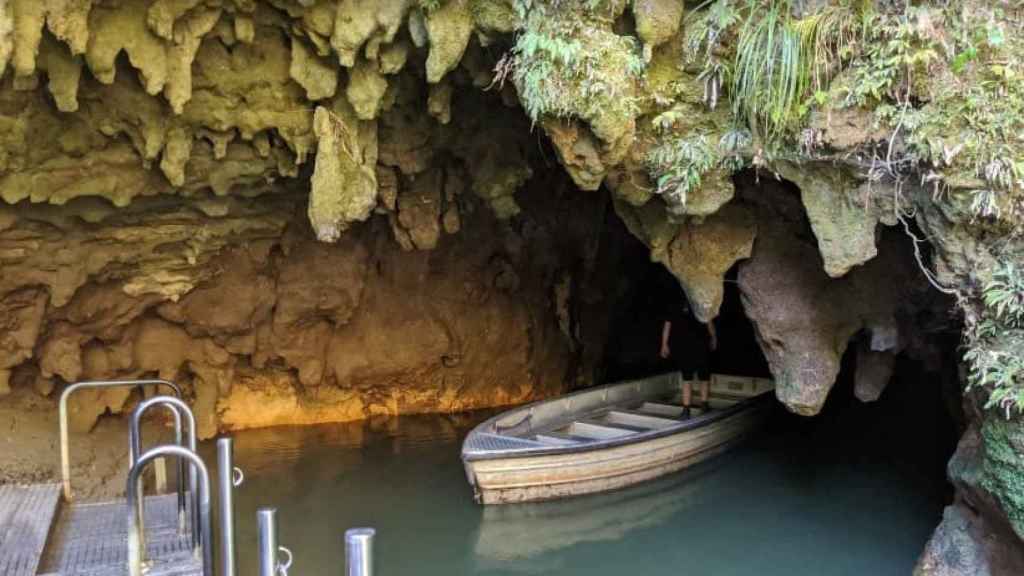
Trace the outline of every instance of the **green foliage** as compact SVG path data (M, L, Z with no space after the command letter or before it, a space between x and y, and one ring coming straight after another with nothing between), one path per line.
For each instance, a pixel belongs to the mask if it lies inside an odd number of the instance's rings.
M619 35L586 24L573 13L568 15L542 11L529 16L525 29L518 34L511 55L511 74L520 94L520 99L530 117L535 121L544 116L581 118L594 124L595 132L601 132L605 125L618 125L632 118L638 110L635 86L645 69L639 45L633 37Z
M599 15L604 14L611 16L621 10L628 0L513 0L513 7L521 20L525 20L531 13L543 16L547 16L559 13L586 12Z
M712 106L717 102L719 87L728 84L734 115L755 133L770 144L778 143L796 134L804 122L811 105L818 101L838 71L857 54L867 30L870 13L863 6L856 9L845 3L827 6L800 18L794 18L792 0L721 0L707 3L688 20L687 39L687 59L704 58L704 68L700 76L705 82L706 101ZM721 57L722 39L732 34L735 27L736 47L731 59Z
M706 136L701 135L693 137L668 140L650 151L647 160L648 168L657 179L657 188L656 193L664 196L674 204L682 206L686 204L689 192L699 187L704 174L716 166L720 160L717 150L709 144Z
M992 312L993 317L1005 326L1013 328L1024 328L1024 276L1013 261L1007 261L1002 264L1002 268L996 270L991 281L986 286L983 295L984 306Z
M912 9L906 13L894 15L871 13L864 18L866 39L863 49L851 66L851 81L839 90L845 93L844 106L871 106L888 100L905 101L911 91L913 78L917 75L926 80L928 66L939 58L938 47L926 28L919 22L932 14L925 9Z
M720 138L718 142L712 142L709 135L705 134L684 137L666 138L648 153L646 160L648 170L656 180L656 193L665 197L674 205L685 206L689 194L700 186L706 173L714 169L722 169L736 171L743 167L744 161L741 151L750 144L750 134L744 130L734 130L728 132ZM655 124L666 131L674 121L671 110L653 119Z
M788 0L773 0L766 5L750 0L748 16L741 26L732 80L732 98L735 115L768 141L776 141L796 133L803 124L815 94L823 92L842 65L852 57L859 48L865 27L866 18L845 5L829 6L798 19L792 16L792 7Z
M905 154L914 166L923 164L930 180L961 190L973 190L969 206L975 218L990 222L993 231L1010 236L1024 235L1024 76L1020 56L1024 51L1024 27L1019 19L1000 19L998 12L985 13L955 5L945 10L914 9L899 17L891 17L878 28L886 41L876 43L854 69L858 74L848 97L853 105L873 105L881 122L893 129L902 129L906 147Z
M1019 353L1024 347L1024 272L1011 260L1004 260L984 287L982 294L983 307L978 321L970 325L966 333L967 347L964 357L970 368L967 389L979 388L988 392L987 408L1001 409L1009 417L1013 412L1024 413L1024 357Z
M439 8L443 4L444 0L418 0L420 8L426 12L431 12Z
M702 5L707 10L696 10L688 17L686 27L686 61L692 61L699 57L703 58L704 64L698 79L704 82L704 101L712 109L716 108L723 87L732 76L732 62L720 57L722 39L730 29L740 22L740 15L732 2L719 1Z
M800 38L791 24L787 2L773 2L764 10L753 11L742 25L732 81L732 100L734 113L754 130L769 139L777 138L793 128L800 117L800 103L808 88L811 66L802 58Z

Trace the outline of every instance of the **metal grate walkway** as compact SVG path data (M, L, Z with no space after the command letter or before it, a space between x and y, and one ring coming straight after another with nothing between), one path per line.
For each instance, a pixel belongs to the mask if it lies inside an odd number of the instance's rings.
M43 564L42 574L59 574L63 576L109 576L126 574L127 554L127 505L122 499L115 502L73 505L65 509L61 513ZM189 534L178 534L177 497L174 493L147 497L145 503L145 517L147 557L153 560L149 575L188 575L201 573L201 563L193 558Z
M0 487L0 576L35 576L38 565L44 549L51 524L57 509L60 491L59 484L46 484L44 485L22 486L6 485Z

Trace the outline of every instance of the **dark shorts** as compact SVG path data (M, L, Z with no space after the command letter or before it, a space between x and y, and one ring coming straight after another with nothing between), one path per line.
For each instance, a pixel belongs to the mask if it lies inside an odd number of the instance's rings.
M708 380L710 377L710 351L708 347L697 344L691 343L682 347L679 351L672 347L672 359L677 370L681 372L684 379L689 380Z

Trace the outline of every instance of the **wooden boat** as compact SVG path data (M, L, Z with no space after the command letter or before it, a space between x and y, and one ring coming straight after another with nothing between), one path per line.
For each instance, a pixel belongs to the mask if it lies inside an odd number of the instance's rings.
M690 416L684 417L681 402L682 379L679 373L673 373L593 388L509 410L482 423L470 432L463 444L462 457L469 483L473 487L476 500L484 505L554 499L620 488L671 473L725 451L762 423L771 405L774 384L771 380L714 374L710 381L710 411L691 409Z

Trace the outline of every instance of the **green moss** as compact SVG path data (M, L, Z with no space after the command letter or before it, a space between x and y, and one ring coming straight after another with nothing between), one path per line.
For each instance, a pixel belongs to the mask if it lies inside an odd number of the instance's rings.
M437 83L461 61L467 47L474 28L474 21L467 0L447 0L434 10L426 13L425 26L430 45L429 55L426 64L427 80L431 83Z
M589 123L596 136L604 142L617 142L624 135L632 131L634 120L639 111L637 85L643 73L643 62L638 44L633 37L619 35L612 31L610 19L604 16L621 12L618 2L598 3L576 2L582 5L582 13L568 8L536 8L527 12L524 30L518 35L513 52L513 78L523 104L531 118L536 122L543 117L576 118Z
M513 0L470 0L470 7L476 26L483 31L507 34L514 32L521 24Z
M1024 467L1024 425L1016 421L1009 421L997 418L985 418L981 432L983 440L985 457L983 465L982 486L998 498L1018 536L1024 539L1024 474L1020 474Z

